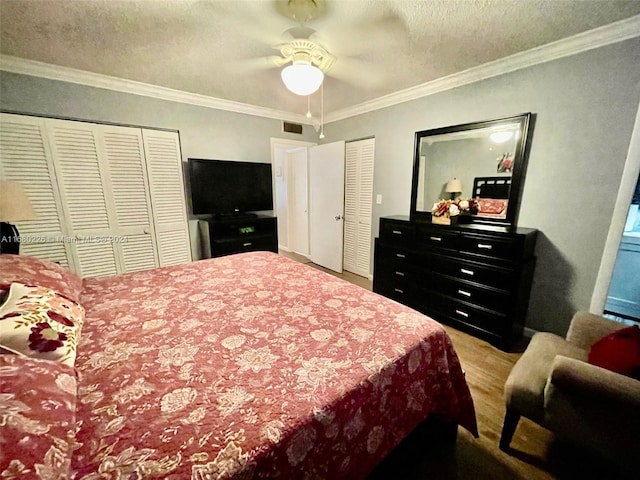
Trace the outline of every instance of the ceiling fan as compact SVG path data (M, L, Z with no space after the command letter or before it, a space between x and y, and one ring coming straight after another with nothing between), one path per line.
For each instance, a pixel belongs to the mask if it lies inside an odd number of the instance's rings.
M403 37L406 26L403 19L392 7L363 9L361 3L339 2L332 3L327 0L272 0L270 8L265 7L261 17L253 16L250 9L241 10L244 23L251 19L255 21L255 27L243 33L266 47L277 50L279 54L236 57L234 67L238 72L247 73L280 68L281 77L300 75L305 72L309 79L309 87L300 89L286 87L295 94L306 96L318 90L328 76L334 80L363 88L376 89L383 85L386 77L391 74L382 64L371 60L381 52L390 52L401 47L398 39ZM286 22L295 22L294 26L286 27ZM233 15L231 8L225 15Z
M311 95L319 89L324 79L324 73L329 71L337 58L319 44L307 38L295 38L290 41L279 46L281 57L276 57L272 59L276 66L282 66L291 63L281 70L281 77L285 85L292 93L303 96Z
M300 27L295 27L285 31L294 39L278 46L282 56L271 58L277 67L292 63L281 70L281 77L288 90L297 95L306 96L313 94L319 89L323 82L325 74L332 66L337 59L326 48L310 39L316 32L312 28L305 27L305 23L319 17L326 12L326 0L275 0L276 9L279 13L300 23Z

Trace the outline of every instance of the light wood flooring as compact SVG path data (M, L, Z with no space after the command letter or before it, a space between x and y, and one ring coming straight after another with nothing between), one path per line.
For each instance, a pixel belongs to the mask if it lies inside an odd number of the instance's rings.
M448 326L444 325L451 338L466 374L466 378L474 400L480 436L476 439L463 428L459 428L455 447L443 447L438 439L416 432L386 458L372 474L370 480L396 479L409 480L443 479L504 480L593 479L611 480L625 478L600 459L575 447L557 441L549 431L526 419L521 420L514 436L509 454L499 450L498 445L505 410L503 396L503 386L510 371L526 346L526 341L511 352L505 352L484 341ZM347 272L339 274L311 263L307 258L286 252L279 253L337 276L371 291L372 283L369 279Z

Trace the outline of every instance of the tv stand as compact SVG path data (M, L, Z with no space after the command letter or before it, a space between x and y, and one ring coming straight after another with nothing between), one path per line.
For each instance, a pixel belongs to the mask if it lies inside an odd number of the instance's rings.
M236 215L215 216L207 220L198 220L201 239L203 258L210 258L250 251L267 251L278 252L277 226L277 217L254 214L247 214L243 213Z
M256 213L248 212L236 212L234 213L216 214L211 217L211 220L215 221L220 220L237 220L241 221L250 219L254 219L260 216Z

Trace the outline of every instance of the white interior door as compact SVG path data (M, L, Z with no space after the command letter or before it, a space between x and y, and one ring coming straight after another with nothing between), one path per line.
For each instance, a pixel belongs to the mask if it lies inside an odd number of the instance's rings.
M272 162L274 174L275 213L277 217L278 248L290 252L289 239L289 222L288 215L289 211L288 186L288 176L287 153L285 149L274 149Z
M310 259L315 263L337 272L342 272L343 260L343 230L344 196L345 141L330 143L309 148L309 181Z
M305 256L309 256L309 224L308 195L308 148L299 148L288 153L289 177L288 185L289 189L290 221L290 246L292 251Z

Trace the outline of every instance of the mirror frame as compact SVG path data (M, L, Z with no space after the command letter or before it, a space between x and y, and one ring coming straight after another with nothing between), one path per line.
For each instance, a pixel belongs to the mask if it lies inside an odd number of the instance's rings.
M470 216L470 223L497 225L509 227L516 227L517 219L527 163L532 131L533 117L531 113L524 113L519 115L497 119L457 125L415 132L413 173L412 177L410 218L414 221L431 222L431 211L420 211L416 210L418 180L420 161L420 151L422 140L430 136L440 135L499 126L503 124L518 124L520 134L514 154L514 166L511 178L511 185L509 193L507 213L505 219L482 217L475 215Z

